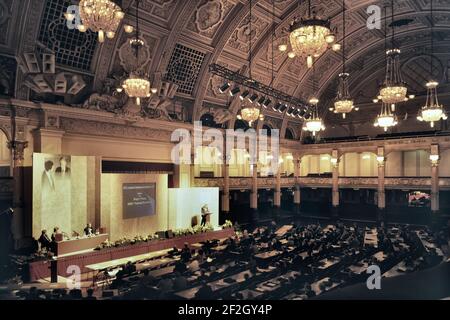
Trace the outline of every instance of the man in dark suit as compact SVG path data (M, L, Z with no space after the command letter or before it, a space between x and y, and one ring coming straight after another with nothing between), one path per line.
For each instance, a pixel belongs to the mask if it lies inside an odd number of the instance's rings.
M55 173L59 175L69 174L70 172L70 168L67 164L67 161L65 157L61 157L60 160L60 165L57 169L56 167Z
M94 235L94 230L91 223L88 223L84 229L84 233L87 237L88 236Z
M53 191L55 190L55 183L52 171L53 166L53 162L51 161L46 161L44 167L45 165L45 169L42 175L42 186Z
M208 216L212 213L209 210L208 205L204 205L201 209L201 226L205 226L207 222L207 220Z
M40 243L41 249L45 248L49 251L51 251L52 246L52 242L48 236L46 230L42 230L41 236L39 237L38 242Z

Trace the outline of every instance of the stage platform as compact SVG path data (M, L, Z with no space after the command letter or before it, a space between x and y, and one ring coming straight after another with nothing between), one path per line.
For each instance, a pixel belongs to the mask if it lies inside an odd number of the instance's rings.
M86 266L119 259L136 256L172 248L175 247L182 248L185 242L191 245L208 240L229 238L235 234L234 228L221 230L186 236L171 238L173 239L154 240L126 246L99 250L92 250L88 252L84 251L83 253L75 254L57 258L57 264L58 276L67 277L67 268L74 265L80 267L82 273L88 273L90 270ZM50 265L50 260L42 260L29 263L29 272L30 282L34 282L42 279L49 278L51 274Z

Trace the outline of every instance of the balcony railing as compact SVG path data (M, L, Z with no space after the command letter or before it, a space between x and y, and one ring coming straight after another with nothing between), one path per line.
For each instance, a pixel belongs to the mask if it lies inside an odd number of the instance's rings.
M385 177L385 188L390 189L431 189L431 177ZM363 188L376 189L378 186L378 177L339 177L339 188ZM325 188L332 188L332 178L328 177L298 177L300 187ZM252 177L230 177L229 182L230 189L250 189L252 185ZM195 187L214 187L223 188L223 178L195 178ZM275 188L276 184L276 177L258 177L258 188ZM281 187L294 187L296 184L296 178L292 177L281 177ZM439 180L439 185L441 189L450 190L450 177L441 177Z

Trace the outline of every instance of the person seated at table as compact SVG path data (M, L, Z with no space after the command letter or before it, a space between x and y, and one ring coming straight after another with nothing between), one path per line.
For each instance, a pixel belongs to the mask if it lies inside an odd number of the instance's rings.
M312 289L311 285L310 284L306 284L305 287L304 291L306 296L309 298L316 296L316 294Z
M130 261L128 262L127 263L124 268L125 275L130 275L134 273L135 271L136 273L136 265L135 265Z
M60 294L60 300L71 300L71 297L67 294L67 290L65 289L61 289Z
M94 230L91 223L88 223L84 229L84 233L86 236L90 236L94 235Z
M175 246L167 253L171 256L174 256L178 254L179 252L178 248Z
M211 253L211 249L213 245L212 244L209 240L206 240L203 246L202 245L202 249L206 255L210 255Z
M90 289L87 289L87 296L83 299L86 300L97 300L97 299L94 295L93 297L94 290L92 288L88 288Z
M48 251L52 251L52 242L50 238L48 237L47 232L46 230L42 230L41 235L38 240L39 244L40 244L41 250L45 248Z
M168 277L160 280L157 286L160 291L164 294L165 294L173 290L173 286L174 284L172 279Z
M189 247L188 243L185 243L183 248L181 252L181 260L184 262L188 262L191 258L192 257L190 248Z
M189 263L188 268L190 272L195 272L199 270L200 268L200 258L198 255L194 260Z
M213 292L211 288L206 282L207 281L202 281L202 285L195 295L195 299L204 300L212 300L213 298Z
M205 253L202 249L199 249L197 253L196 259L199 263L200 264L204 262L207 258L206 254Z
M73 289L69 291L69 295L72 301L73 300L81 300L82 298L82 291L79 289Z
M150 274L150 273L149 269L144 269L142 272L143 275L139 282L140 282L141 285L150 286L154 285L156 281L156 278Z
M178 272L175 273L175 278L173 284L173 289L176 291L180 291L186 289L188 285L188 281L187 280L183 275Z
M225 242L226 246L227 244L226 250L229 251L235 251L236 249L236 244L235 240L231 237L229 237Z
M28 300L41 300L41 298L39 296L39 292L37 288L35 287L31 287L26 295L25 299Z
M55 227L53 230L53 232L51 236L51 238L52 242L56 242L56 237L59 233L60 235L59 227Z
M179 261L175 264L174 271L174 272L178 272L183 274L183 273L187 271L187 267L186 263L182 262L184 261Z

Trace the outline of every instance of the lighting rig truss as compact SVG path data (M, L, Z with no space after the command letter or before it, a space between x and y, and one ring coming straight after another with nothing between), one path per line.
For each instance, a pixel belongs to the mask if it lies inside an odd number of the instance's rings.
M266 108L273 103L272 109L281 113L286 112L287 115L294 118L297 117L301 119L305 119L310 117L312 113L312 107L304 101L300 99L284 93L272 87L263 84L255 80L216 64L211 64L209 67L209 72L222 78L227 81L226 87L220 89L224 92L231 88L231 83L236 84L230 92L232 96L237 94L242 90L241 97L245 95L254 101L252 101L265 108ZM255 92L262 94L262 96L258 96ZM250 91L252 91L253 95L250 95ZM243 86L243 89L238 88Z

